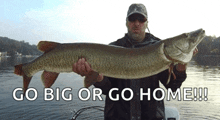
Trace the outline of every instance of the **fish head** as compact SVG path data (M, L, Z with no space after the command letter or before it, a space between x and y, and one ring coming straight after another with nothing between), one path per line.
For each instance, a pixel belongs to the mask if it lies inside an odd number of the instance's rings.
M193 53L193 52L198 44L202 41L205 35L205 31L202 29L198 29L198 30L187 33L184 33L175 37L165 40L165 45L164 47L166 56L167 56L172 59L171 60L183 63L187 63L188 62L192 59Z

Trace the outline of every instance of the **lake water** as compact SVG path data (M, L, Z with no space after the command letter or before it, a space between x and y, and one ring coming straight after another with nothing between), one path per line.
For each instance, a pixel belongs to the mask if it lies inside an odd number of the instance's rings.
M31 119L35 120L42 119L46 120L55 119L70 119L74 113L76 111L83 107L96 106L104 106L104 100L101 100L101 101L97 99L94 101L90 99L86 101L80 100L78 96L79 90L83 85L83 78L73 73L66 73L60 74L52 88L54 91L54 99L51 101L44 101L44 89L42 84L40 78L42 71L34 75L31 82L29 86L37 90L38 94L36 100L32 101L27 100L25 97L23 101L18 101L13 98L13 91L17 88L21 88L23 84L22 77L17 75L13 74L14 69L13 66L22 63L26 63L34 58L4 58L0 57L0 119L3 120L21 119L22 120ZM165 106L171 106L175 107L180 111L181 120L220 120L220 67L208 67L198 66L193 62L188 65L187 72L187 77L186 81L182 84L181 91L181 100L173 99L169 101L165 97ZM103 120L103 112L96 110L89 110L79 115L78 119L99 120ZM201 96L203 100L199 101L199 93L197 93L197 101L194 100L194 88L203 88L204 93L204 88L208 88L207 96L206 96L202 92ZM65 92L65 97L68 98L68 95L72 94L72 100L67 101L63 100L61 96L61 91L65 88L70 88L73 90ZM188 90L188 94L187 99L193 98L189 101L183 99L183 89L188 89L192 87L192 91ZM56 100L56 88L59 88L59 100ZM29 94L30 98L34 98L34 93L32 90ZM17 91L16 96L17 98L23 91ZM205 101L204 98L206 98L209 100Z

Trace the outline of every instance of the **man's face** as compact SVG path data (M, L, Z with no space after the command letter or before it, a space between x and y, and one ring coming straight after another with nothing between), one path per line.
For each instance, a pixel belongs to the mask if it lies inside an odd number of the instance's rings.
M127 21L126 24L126 25L128 29L128 33L129 37L130 37L135 40L138 41L142 41L144 39L145 35L145 31L147 27L147 21L145 17L143 15L139 14L134 14L130 16L129 16Z

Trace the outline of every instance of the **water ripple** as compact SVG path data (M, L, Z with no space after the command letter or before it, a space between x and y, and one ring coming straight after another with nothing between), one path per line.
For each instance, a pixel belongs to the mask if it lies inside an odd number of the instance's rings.
M8 67L2 68L0 65L0 120L7 120L17 119L28 120L30 119L35 120L51 120L70 119L74 112L82 108L91 106L98 105L104 106L104 101L91 101L93 100L85 101L81 101L77 96L78 91L81 86L83 86L83 82L81 77L74 74L61 74L56 82L52 87L54 89L58 87L62 90L63 88L68 87L72 88L73 100L71 101L65 101L61 99L58 101L55 100L51 101L43 101L43 87L40 78L41 72L37 73L33 78L31 82L30 86L36 88L39 94L37 100L33 101L27 101L26 99L22 101L15 101L12 97L12 91L18 87L22 87L22 78L13 74L13 67ZM179 110L180 114L181 120L220 120L220 85L220 70L215 68L205 68L191 65L187 69L187 74L188 76L186 80L183 84L181 88L188 87L203 87L201 88L208 87L208 101L176 101L178 100L165 101L165 106L174 106ZM89 110L82 113L78 118L85 120L103 120L103 112L95 110Z

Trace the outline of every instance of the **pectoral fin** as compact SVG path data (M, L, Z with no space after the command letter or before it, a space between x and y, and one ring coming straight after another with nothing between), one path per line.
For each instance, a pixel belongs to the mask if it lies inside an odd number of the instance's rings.
M89 77L85 77L84 82L84 87L88 88L89 87L95 83L96 83L98 75L100 74L95 72Z
M169 65L169 74L168 79L166 84L169 84L172 74L175 81L176 77L176 76L173 71L174 65L174 63L171 63L170 67Z
M42 79L43 84L45 87L46 88L50 88L53 84L57 78L59 74L59 73L52 72L44 71L41 76L41 81Z

